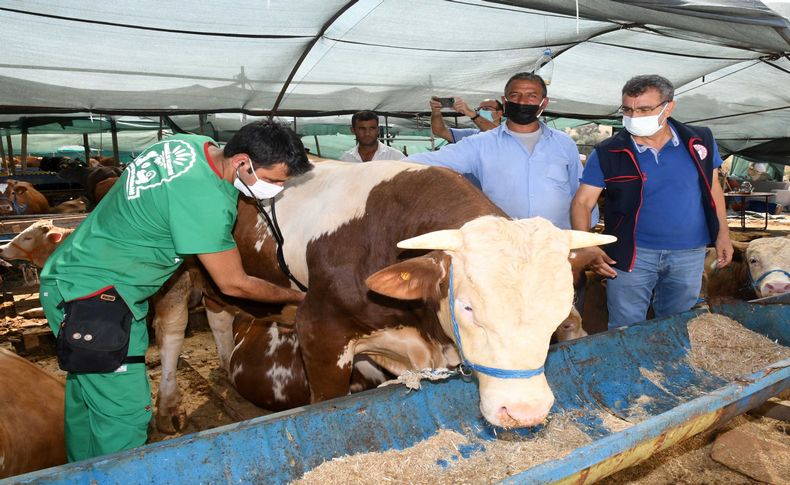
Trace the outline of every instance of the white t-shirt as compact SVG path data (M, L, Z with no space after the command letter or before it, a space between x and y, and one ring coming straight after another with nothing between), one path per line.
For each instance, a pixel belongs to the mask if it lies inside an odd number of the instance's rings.
M379 141L377 149L371 161L374 160L400 160L406 156L398 150L388 146ZM358 145L353 148L345 152L341 157L341 161L354 162L363 162L359 154Z

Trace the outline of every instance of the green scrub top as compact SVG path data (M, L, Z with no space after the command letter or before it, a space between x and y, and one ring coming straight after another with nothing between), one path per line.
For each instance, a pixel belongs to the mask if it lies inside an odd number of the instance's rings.
M220 252L236 247L232 232L237 213L238 192L232 184L222 179L208 156L209 147L217 144L208 137L193 135L176 135L151 146L133 161L101 202L48 259L41 273L41 283L56 284L66 301L86 296L109 286L114 285L137 319L144 318L148 310L147 299L156 292L179 267L185 255Z

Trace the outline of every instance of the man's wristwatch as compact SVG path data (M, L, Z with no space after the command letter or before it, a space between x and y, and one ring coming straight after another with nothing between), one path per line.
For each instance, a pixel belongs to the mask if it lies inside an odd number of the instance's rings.
M472 117L469 119L473 121L480 117L480 115L481 114L477 113Z

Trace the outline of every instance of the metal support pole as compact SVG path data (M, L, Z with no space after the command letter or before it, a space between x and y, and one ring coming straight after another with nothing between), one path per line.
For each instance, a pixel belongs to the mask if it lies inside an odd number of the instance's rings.
M159 128L157 136L158 136L158 140L161 141L163 137L163 118L160 114L159 121Z
M15 175L16 166L14 160L14 156L13 145L11 135L7 135L6 140L8 148L9 170L9 174Z
M112 149L114 161L114 165L119 165L120 161L118 141L117 132L117 124L114 118L110 116L110 121L112 144Z
M27 148L27 142L28 130L27 126L23 126L21 136L21 169L24 174L27 168L27 157L28 153Z
M86 166L90 166L90 149L89 134L84 132L83 137L83 143L85 158L85 162Z
M385 113L384 117L385 119L385 126L384 135L387 145L387 146L391 146L391 142L389 134L388 125L388 117Z
M315 145L316 143L317 156L319 157L323 156L321 154L319 142L318 137L318 135L314 135Z
M5 154L4 144L1 135L0 138L0 172L4 169L7 173L11 173L8 169L8 164L6 159Z

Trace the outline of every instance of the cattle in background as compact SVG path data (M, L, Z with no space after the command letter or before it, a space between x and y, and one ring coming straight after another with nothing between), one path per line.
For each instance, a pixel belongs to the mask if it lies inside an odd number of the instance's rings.
M112 187L117 181L119 177L113 177L109 177L97 183L94 192L94 198L97 204L103 199Z
M45 196L35 189L32 183L10 179L7 179L4 183L6 187L2 194L0 194L0 198L4 199L0 204L0 215L26 215L47 213L49 210L49 204Z
M393 374L430 367L449 367L460 362L450 313L454 312L465 357L474 364L525 372L543 367L551 335L570 312L573 296L572 278L568 256L571 249L612 240L605 236L559 230L541 218L513 221L461 176L449 170L398 162L372 162L365 165L326 161L309 174L291 181L276 205L286 259L294 276L311 287L296 316L296 329L313 402L349 394L353 359L362 354ZM530 377L503 379L475 371L480 383L481 414L492 424L508 427L530 426L543 422L554 400L542 371ZM277 266L275 242L253 204L241 201L234 235L247 273L281 284L289 283ZM211 326L230 328L233 314L208 311ZM231 339L218 347L221 363L229 360L222 350L234 347ZM253 314L243 302L233 302ZM211 299L223 298L209 291Z
M66 457L64 430L64 385L57 378L30 362L4 349L0 349L0 431L0 479L65 463Z
M8 243L0 248L0 258L8 261L13 260L28 261L41 268L52 253L59 245L73 230L54 226L53 221L49 220L40 220L29 226Z
M790 236L755 239L748 243L732 242L735 249L732 264L721 269L715 267L716 259L715 249L709 249L705 259L704 290L706 297L710 300L726 298L751 299L790 293Z
M65 201L58 205L52 208L50 212L58 214L69 213L82 213L86 212L88 208L89 202L87 198L83 196L79 197L80 198Z
M96 199L96 186L102 181L111 177L119 177L122 172L122 167L107 167L103 166L93 167L86 167L78 162L73 162L63 166L59 173L59 177L72 181L80 183L84 188L86 195L92 206L98 202Z
M42 157L42 159L39 167L41 171L58 172L65 165L71 162L70 157Z
M2 275L3 275L8 272L9 269L13 267L13 266L4 260L0 258L0 284L1 286L3 284L3 280Z
M114 157L100 156L98 157L92 157L89 159L88 166L91 167L97 167L101 166L108 167L113 167L121 165Z

